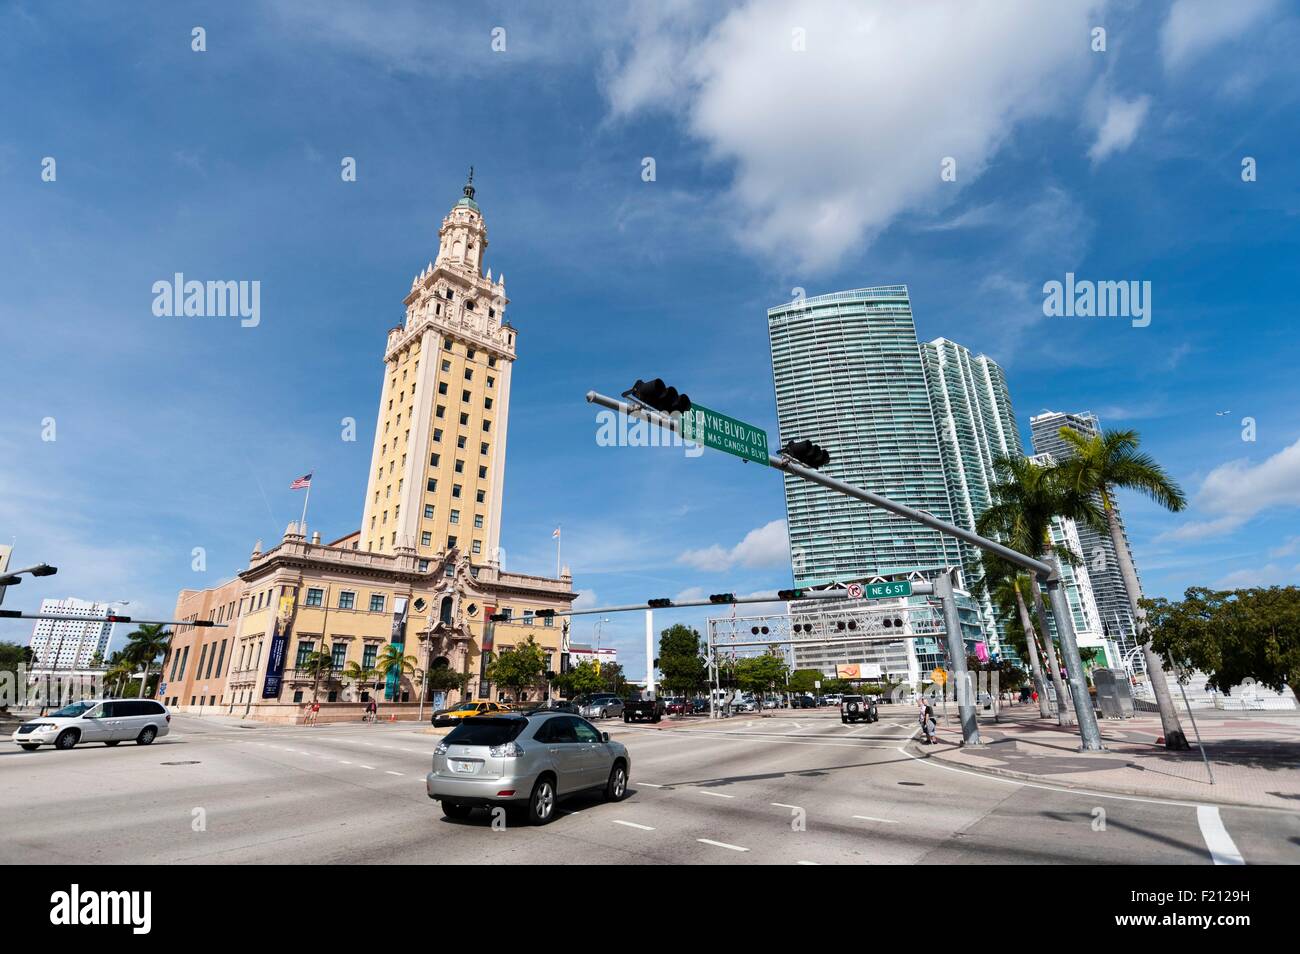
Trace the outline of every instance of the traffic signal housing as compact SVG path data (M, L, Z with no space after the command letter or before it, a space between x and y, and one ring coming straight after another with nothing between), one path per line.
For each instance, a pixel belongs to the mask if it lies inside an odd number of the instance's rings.
M721 593L710 595L709 599L712 604L728 604L736 602L736 598L734 593Z
M828 451L808 440L788 441L782 449L782 453L799 463L814 469L820 469L830 462L831 457Z
M666 414L677 413L683 414L691 408L691 402L689 396L666 384L660 377L647 381L639 379L627 393L643 405Z

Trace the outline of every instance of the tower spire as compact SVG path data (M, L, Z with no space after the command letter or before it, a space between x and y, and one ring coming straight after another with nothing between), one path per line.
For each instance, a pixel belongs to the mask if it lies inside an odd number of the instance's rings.
M466 184L463 189L463 193L465 197L472 200L475 194L475 190L473 184L474 168L472 164L469 168L468 179Z

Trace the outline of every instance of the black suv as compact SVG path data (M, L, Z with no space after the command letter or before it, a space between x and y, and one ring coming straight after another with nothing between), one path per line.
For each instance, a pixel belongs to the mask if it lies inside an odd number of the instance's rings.
M872 698L859 695L843 695L840 706L841 721L846 724L850 722L864 721L868 723L876 722L879 718L876 704Z

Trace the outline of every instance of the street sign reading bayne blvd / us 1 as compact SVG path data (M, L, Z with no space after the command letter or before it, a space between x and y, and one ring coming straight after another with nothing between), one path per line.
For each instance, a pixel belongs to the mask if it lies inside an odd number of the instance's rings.
M711 448L723 451L756 463L767 464L769 455L766 432L763 430L695 403L681 418L681 432L683 439Z

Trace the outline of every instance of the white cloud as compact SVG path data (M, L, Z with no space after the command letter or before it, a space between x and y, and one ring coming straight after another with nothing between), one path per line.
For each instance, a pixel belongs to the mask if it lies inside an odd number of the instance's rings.
M1089 158L1095 163L1099 163L1111 155L1126 150L1134 141L1150 107L1150 97L1144 95L1129 101L1117 96L1110 97L1107 101L1103 116L1098 126L1096 139L1088 152Z
M579 592L572 605L572 609L591 609L597 607L597 596L595 590L587 589Z
M763 568L779 566L789 562L789 547L785 521L778 519L751 531L735 546L726 548L716 544L705 548L687 551L678 558L678 562L706 572L721 572L738 565L749 568Z
M1160 44L1166 68L1178 69L1219 44L1239 37L1264 19L1277 5L1276 0L1176 0L1161 30Z
M1300 438L1294 443L1255 466L1244 460L1235 460L1219 466L1207 475L1195 499L1197 510L1212 516L1207 520L1187 524L1165 535L1169 539L1188 540L1220 535L1233 531L1261 512L1276 507L1300 507Z
M740 243L801 270L827 269L904 213L942 208L962 185L976 179L1020 121L1057 112L1070 89L1080 84L1088 51L1088 31L1107 4L1102 0L1044 4L1035 0L933 0L924 4L841 0L749 0L709 29L681 17L662 18L642 29L623 58L613 67L606 91L616 116L654 107L682 112L690 132L707 146L711 158L731 165L735 175L724 207ZM941 181L940 163L947 156L957 160L957 183ZM792 51L792 30L806 30L806 52Z
M1215 588L1225 589L1261 587L1276 585L1295 585L1300 578L1300 565L1288 568L1272 563L1261 567L1240 569L1227 574L1215 582Z

